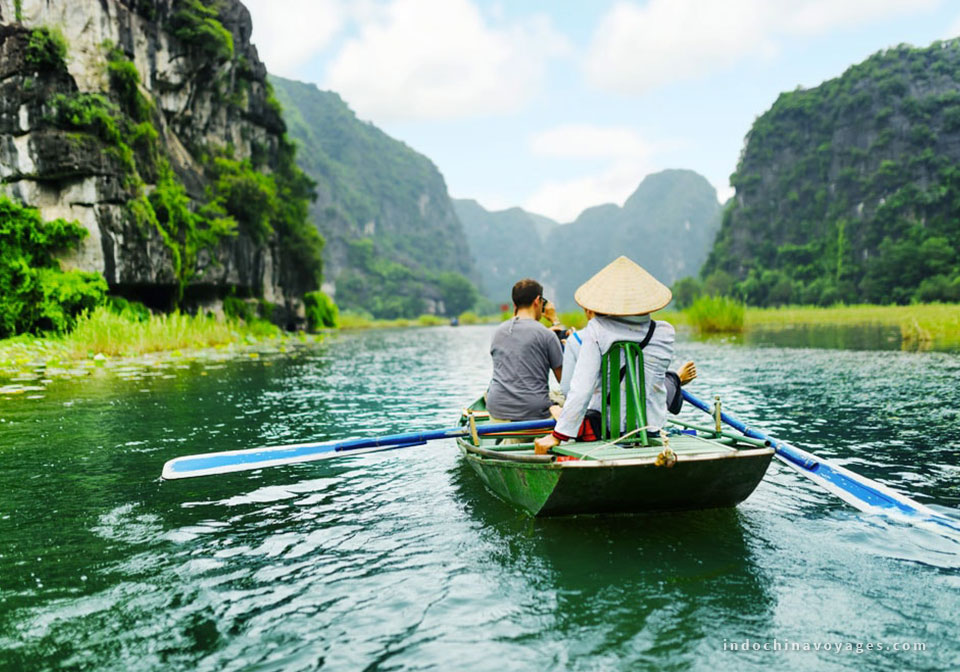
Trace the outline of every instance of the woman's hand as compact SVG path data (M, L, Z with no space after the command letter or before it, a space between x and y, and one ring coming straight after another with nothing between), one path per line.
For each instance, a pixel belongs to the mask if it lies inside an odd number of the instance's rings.
M560 441L552 434L551 434L538 438L534 443L534 452L538 455L545 455L555 446L559 445Z

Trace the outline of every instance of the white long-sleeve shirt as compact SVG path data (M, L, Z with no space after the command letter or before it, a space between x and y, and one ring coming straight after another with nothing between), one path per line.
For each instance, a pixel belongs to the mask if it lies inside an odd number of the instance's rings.
M582 341L564 407L555 429L556 433L571 437L576 437L588 407L601 410L601 360L615 341L642 342L650 327L650 319L638 323L626 322L605 316L595 316L579 334ZM659 428L663 426L667 414L665 374L673 357L675 330L668 322L658 321L651 339L643 349L647 426Z

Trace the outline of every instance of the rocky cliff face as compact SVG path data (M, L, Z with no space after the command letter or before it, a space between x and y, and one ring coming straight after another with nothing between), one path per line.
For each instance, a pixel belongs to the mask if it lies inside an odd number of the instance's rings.
M45 219L60 217L78 221L90 232L81 249L64 260L66 266L103 273L113 292L166 308L181 299L188 306L212 306L227 292L261 298L278 306L275 318L293 325L302 312L301 295L316 286L316 269L297 268L276 225L258 233L241 224L228 235L210 234L209 221L222 223L235 215L227 205L186 226L174 221L175 206L165 202L158 185L183 189L194 212L215 199L214 157L226 157L263 175L276 171L282 162L284 124L276 106L270 103L265 69L250 42L251 22L247 10L236 0L208 4L195 0L0 0L0 175L5 193L39 209ZM67 48L58 55L57 43Z
M950 40L919 49L903 45L876 54L817 87L784 93L751 127L737 170L730 180L737 192L704 270L736 284L733 290L754 304L912 301L917 300L960 300L960 228L957 224L960 182L960 40Z

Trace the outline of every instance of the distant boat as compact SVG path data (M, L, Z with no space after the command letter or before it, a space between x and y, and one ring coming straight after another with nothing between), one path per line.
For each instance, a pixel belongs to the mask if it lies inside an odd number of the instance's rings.
M503 443L504 436L491 435L459 437L456 442L468 463L491 491L507 502L535 516L578 514L651 512L736 506L753 492L764 475L775 452L767 442L691 426L676 419L662 434L662 438L650 438L647 446L632 444L619 445L610 441L568 442L554 448L551 455L534 455L532 440L544 430L534 430L508 436L530 436L530 443L518 444ZM461 426L490 421L482 398L461 413Z

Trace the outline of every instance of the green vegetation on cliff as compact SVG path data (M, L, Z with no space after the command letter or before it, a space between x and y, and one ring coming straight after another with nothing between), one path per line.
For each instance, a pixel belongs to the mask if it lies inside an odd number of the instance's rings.
M234 55L233 35L220 22L217 2L204 2L200 0L176 0L174 4L175 10L172 17L171 25L173 34L184 43L199 51L205 56L220 61L230 60Z
M54 254L78 243L88 234L80 224L59 219L44 223L37 211L0 196L0 338L6 338L20 333L63 332L74 326L77 316L101 304L106 296L107 284L100 274L72 270L63 272Z
M121 31L122 48L110 42L83 47L101 49L105 89L81 93L66 65L68 45L56 29L15 27L3 59L21 81L20 126L32 135L29 144L32 163L5 156L5 182L16 199L31 199L34 191L19 184L39 184L61 193L88 179L96 221L104 246L78 263L102 267L112 290L140 298L143 291L154 307L201 306L216 312L215 299L233 290L258 297L265 287L278 288L286 304L267 316L296 326L297 299L320 286L323 240L308 219L314 184L295 163L295 146L285 138L283 122L265 92L265 72L248 42L238 4L216 0L176 0L167 7L133 2L129 8L156 25L141 28L148 42L165 30L174 35L177 58L197 64L184 70L186 83L160 85L162 92L180 96L189 87L189 111L160 109L156 81L145 83L131 57L144 45ZM97 273L61 272L53 254L86 237L87 229L75 222L43 222L37 212L3 199L3 265L0 271L0 337L25 332L63 332L73 327L82 311L92 311L106 303L107 281ZM178 113L190 118L198 110L211 115L202 133L183 126ZM184 301L185 289L196 284L194 297ZM230 99L218 108L221 97Z
M791 303L828 305L839 302L907 303L913 301L960 301L960 90L960 42L952 40L921 49L903 46L881 52L818 87L781 94L770 110L757 119L749 133L739 165L731 180L737 195L724 214L721 230L701 276L715 288L739 296L752 305L781 305Z
M321 277L323 240L308 221L308 204L313 195L313 182L295 165L295 147L282 138L276 170L262 173L250 160L234 160L231 148L213 148L205 153L204 165L208 183L205 202L197 202L189 196L160 141L156 107L140 91L140 75L132 62L112 44L105 44L113 100L100 93L60 94L51 103L53 124L92 135L107 145L107 151L119 161L125 172L125 185L132 195L127 209L140 226L156 230L169 252L178 286L177 303L183 298L185 288L195 276L198 256L204 249L212 254L221 240L242 230L261 246L273 235L299 268L312 272L316 287Z
M56 28L41 27L31 31L28 41L25 56L26 64L36 70L65 70L65 60L67 52L67 44L61 32Z

